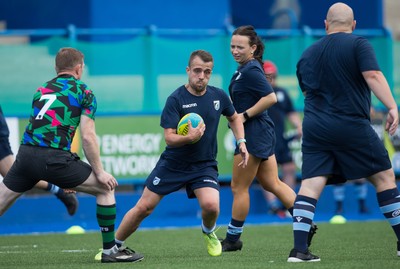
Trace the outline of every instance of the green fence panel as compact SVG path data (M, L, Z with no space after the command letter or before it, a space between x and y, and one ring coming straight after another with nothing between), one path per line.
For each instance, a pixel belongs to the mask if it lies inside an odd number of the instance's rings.
M169 94L179 86L187 82L187 76L185 71L190 53L197 49L204 49L209 51L214 55L215 65L210 84L222 88L227 91L230 79L237 66L230 54L230 35L222 35L191 38L150 35L143 35L124 41L101 43L76 41L72 42L68 39L55 37L31 44L13 45L0 45L0 69L2 76L0 83L0 102L6 115L24 117L29 115L31 98L34 92L39 85L55 76L54 59L56 53L60 47L73 45L84 52L87 67L82 78L95 93L99 102L99 114L105 114L160 113ZM264 58L274 61L279 69L278 84L288 89L297 110L301 111L303 107L303 97L298 87L295 71L296 64L303 50L318 39L307 36L295 36L293 37L269 38L264 39L266 47ZM379 63L395 95L396 101L400 104L400 71L400 44L387 37L369 37L377 55ZM373 98L373 105L380 105L377 100Z
M0 71L2 75L0 82L0 103L6 116L17 116L25 119L30 113L30 105L34 91L42 83L55 76L54 57L60 47L73 45L85 53L87 67L82 79L95 91L99 105L96 123L104 166L120 180L124 182L143 180L154 166L165 146L162 129L159 125L159 114L169 94L179 86L187 82L186 68L190 52L197 49L206 49L214 55L215 65L210 84L227 90L231 76L237 66L230 54L230 36L220 35L211 37L190 39L184 38L174 38L154 35L156 36L138 36L126 41L105 43L81 42L72 43L69 39L54 37L36 43L16 45L0 45ZM301 111L303 107L303 97L298 87L295 72L295 66L303 50L318 38L301 36L269 39L264 39L266 47L264 58L272 60L278 65L279 71L278 84L288 89L297 109ZM377 54L379 63L389 82L396 98L396 102L400 105L400 42L381 37L369 38ZM218 159L221 178L226 179L230 178L234 143L233 136L224 119L220 123L218 135L219 150ZM392 158L396 173L400 173L400 143L397 135L390 138ZM294 141L292 145L296 162L299 169L301 164L300 141ZM23 120L20 127L22 132L27 120ZM373 99L374 104L380 104L377 100Z

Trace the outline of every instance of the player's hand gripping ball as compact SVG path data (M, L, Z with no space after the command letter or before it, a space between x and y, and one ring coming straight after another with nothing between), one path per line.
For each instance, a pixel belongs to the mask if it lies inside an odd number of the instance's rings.
M190 120L193 128L196 128L199 124L203 122L203 120L201 116L199 114L195 113L189 113L184 116L181 119L178 124L177 129L177 134L186 136L188 133L189 128L188 125L188 120ZM192 142L195 143L199 140Z

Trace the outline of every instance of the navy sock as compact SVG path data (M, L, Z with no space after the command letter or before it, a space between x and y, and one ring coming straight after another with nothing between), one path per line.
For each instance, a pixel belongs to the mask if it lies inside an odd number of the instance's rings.
M291 207L287 209L291 216L293 217L293 213L294 207Z
M293 224L294 244L294 248L301 252L306 252L308 248L307 242L309 233L314 216L316 204L317 204L317 200L306 196L301 195L297 195L294 205L293 216Z
M55 185L51 183L48 183L47 188L46 186L46 191L48 191L56 195L58 194L62 194L64 192L63 189L62 189Z
M398 241L400 241L400 193L398 189L394 188L395 189L391 189L381 192L377 193L377 197L379 206L381 211L386 218L389 222L397 237Z
M57 186L51 183L48 183L47 188L46 186L46 191L49 191L55 194L59 192L60 188Z
M228 226L228 229L226 235L227 240L234 242L238 241L243 231L244 221L239 221L232 218Z

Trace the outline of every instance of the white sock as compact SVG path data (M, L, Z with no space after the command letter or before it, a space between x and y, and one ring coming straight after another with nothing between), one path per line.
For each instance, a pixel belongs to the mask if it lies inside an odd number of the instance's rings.
M118 252L118 248L115 244L113 247L114 248L108 249L103 249L103 253L109 255L113 253L117 253Z
M202 226L202 230L205 234L209 234L211 233L215 230L216 226L216 224L214 224L214 225L211 229L206 227L203 222L202 223L201 228Z
M120 240L116 239L115 238L115 242L118 247L121 247L124 243L125 242Z

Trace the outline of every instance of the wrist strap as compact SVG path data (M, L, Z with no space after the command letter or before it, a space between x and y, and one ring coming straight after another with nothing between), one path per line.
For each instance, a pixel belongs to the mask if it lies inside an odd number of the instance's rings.
M243 114L244 118L247 120L251 119L250 118L246 110Z
M241 143L246 143L246 139L245 138L241 138L237 140L236 144L239 145Z

